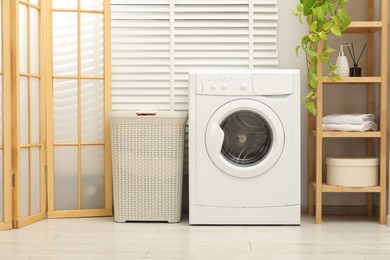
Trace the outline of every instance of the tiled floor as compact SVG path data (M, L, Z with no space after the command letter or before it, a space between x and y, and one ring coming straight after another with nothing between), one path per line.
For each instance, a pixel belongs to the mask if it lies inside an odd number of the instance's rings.
M180 224L156 223L114 223L112 218L59 219L42 221L20 230L4 231L0 232L0 260L35 260L58 259L62 260L89 259L105 260L118 259L210 259L280 259L284 260L297 259L340 259L367 260L390 259L390 227L379 225L375 219L370 219L364 216L325 216L323 224L319 225L314 224L314 218L305 216L303 217L301 226L188 226L188 217L185 216Z

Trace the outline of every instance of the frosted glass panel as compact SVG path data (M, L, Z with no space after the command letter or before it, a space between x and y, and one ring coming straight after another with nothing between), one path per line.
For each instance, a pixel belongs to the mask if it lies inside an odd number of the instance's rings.
M53 100L54 122L54 142L78 142L78 86L77 80L54 80L53 85Z
M78 42L77 17L77 13L69 12L53 12L53 75L78 75ZM63 1L64 3L69 1Z
M90 1L81 0L80 5L82 10L103 10L103 6L104 0L88 0Z
M81 124L82 128L82 142L104 142L104 85L103 81L97 80L82 80L82 120Z
M31 193L32 197L32 214L36 214L40 212L40 178L41 180L40 171L40 148L36 147L32 148L31 147L32 158L31 165L32 177L31 179L32 189Z
M34 5L38 5L39 1L40 0L30 0L30 3Z
M29 143L28 136L29 132L28 117L29 112L28 107L28 78L26 77L20 77L20 110L19 114L20 118L19 117L20 123L20 144L27 144Z
M55 210L71 210L78 209L78 147L65 146L67 147L54 147L54 190Z
M81 75L86 76L103 76L104 62L104 56L103 52L104 48L104 22L102 14L97 14L81 13Z
M27 6L23 5L24 4L19 4L19 59L20 73L28 73L27 69L28 55L28 41L27 36L28 32L27 15Z
M62 8L77 9L77 0L53 0L52 3L53 8ZM86 0L82 0L80 1L84 1ZM89 0L87 0L88 3Z
M3 159L4 161L3 155L3 151L4 150L0 149L0 222L2 222L4 217L3 210L4 195L3 186Z
M20 149L20 186L21 208L21 218L29 216L29 193L30 195L29 186L29 153L28 148L24 148Z
M30 11L30 42L31 68L31 73L34 74L39 74L39 14L37 9L31 8Z
M3 92L2 79L2 75L0 75L0 145L3 145Z
M80 149L82 149L82 201L82 209L100 209L104 208L104 146L84 146Z
M30 102L31 102L30 107L31 115L30 113L31 121L31 144L35 144L39 143L39 133L40 113L40 101L39 97L40 93L39 88L39 79L35 78L31 78L31 85L30 89L31 93Z

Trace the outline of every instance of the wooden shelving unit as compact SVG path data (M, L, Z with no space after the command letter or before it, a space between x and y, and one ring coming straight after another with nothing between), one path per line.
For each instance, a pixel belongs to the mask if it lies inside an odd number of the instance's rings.
M316 224L322 223L322 197L323 193L367 193L367 214L372 216L373 206L372 194L379 194L379 224L386 224L386 171L387 159L386 142L387 86L387 26L388 22L387 11L388 5L387 0L380 0L380 21L374 21L374 0L368 0L368 21L354 21L350 25L343 33L352 34L367 34L367 51L368 55L367 72L370 76L360 77L346 77L339 81L335 81L322 75L322 62L318 60L317 70L319 75L319 80L317 92L317 117L309 116L309 158L308 162L309 170L308 177L309 181L308 186L308 215L314 215L314 201L316 206L315 208ZM371 187L345 187L333 186L323 183L323 141L328 138L363 138L367 139L367 156L374 156L374 151L373 138L378 139L379 147L377 153L380 161L379 170L379 185ZM377 103L374 99L374 90L379 86L379 113L377 117L380 123L378 131L368 132L322 132L323 105L323 88L330 84L336 86L340 84L363 84L367 86L367 113L374 113L374 104ZM380 37L379 49L380 63L374 55L374 35L379 33ZM373 76L374 66L375 63L379 64L379 76ZM322 43L320 42L317 49L322 50Z

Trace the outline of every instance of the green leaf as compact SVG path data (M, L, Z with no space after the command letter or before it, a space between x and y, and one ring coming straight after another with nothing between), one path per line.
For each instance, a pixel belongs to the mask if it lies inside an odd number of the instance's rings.
M302 46L297 45L299 46L296 46L295 51L297 58L298 56L298 52L301 47Z
M293 11L295 10L291 10L291 12L294 16L298 16L299 14L300 13Z
M317 21L313 22L310 26L310 31L315 32L317 28Z
M300 13L298 17L300 24L303 24L302 18L302 14Z
M318 6L315 8L313 8L313 14L315 17L317 21L324 21L325 19L326 14L325 10L323 6Z
M342 78L337 72L334 77L335 80L341 80Z
M312 72L310 73L309 74L309 79L312 79L318 81L319 77L318 77L317 73Z
M330 29L331 32L335 35L340 37L341 35L341 33L340 26L336 24L334 24Z
M300 4L299 2L297 5L297 11L301 13L303 12L303 9L302 0Z
M312 42L317 42L321 39L318 35L318 34L311 33L310 35L309 33L309 37Z
M311 114L316 115L316 110L314 102L308 102L307 104L306 102L305 108L308 109L308 110Z
M316 5L316 1L318 0L304 0L306 1L302 1L303 5L303 11L305 16L311 15L312 14L312 10Z
M301 40L301 45L304 46L309 42L310 42L310 39L308 35L304 36Z
M309 80L309 84L313 89L317 89L318 83L318 81L316 81L312 79L313 80Z
M327 35L324 31L320 31L322 32L318 32L320 33L318 34L321 39L326 41L327 39L328 41Z
M320 60L323 62L329 62L330 58L328 54L326 53L322 53L320 56Z
M329 30L333 25L333 23L331 22L327 22L323 25L323 29L325 30Z
M346 3L347 2L349 1L347 0L339 0L340 6L343 7Z
M330 53L332 53L336 51L336 50L328 46L325 48L325 52L329 54Z
M341 30L343 30L351 23L351 19L346 13L346 12L345 8L341 8L341 10L340 8L337 15L341 22L340 26L341 28Z
M338 25L339 24L339 20L337 16L332 16L332 21L333 19L334 23Z
M318 55L317 52L314 51L309 48L306 48L305 51L308 56L312 57L316 57Z

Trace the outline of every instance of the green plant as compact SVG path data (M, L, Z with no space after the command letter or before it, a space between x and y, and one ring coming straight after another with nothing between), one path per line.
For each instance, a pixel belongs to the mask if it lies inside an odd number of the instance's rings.
M309 33L302 38L301 44L296 47L296 51L297 57L299 49L303 49L306 55L306 61L308 73L308 94L303 98L306 102L305 106L311 114L316 115L315 99L317 98L317 89L318 83L317 64L318 58L322 62L328 64L330 72L327 76L335 80L341 79L337 72L337 67L330 63L330 53L336 51L328 45L328 35L331 34L340 37L344 31L351 22L350 18L347 14L344 5L349 0L300 0L295 11L291 12L297 17L302 25L303 23L302 17L306 17L306 21L310 29ZM318 45L321 40L322 42L322 50L318 50ZM318 57L318 52L321 55Z

